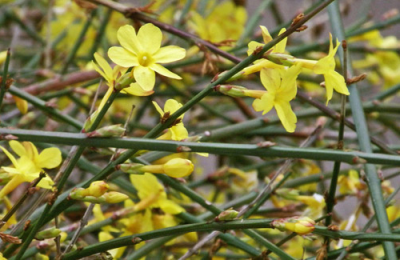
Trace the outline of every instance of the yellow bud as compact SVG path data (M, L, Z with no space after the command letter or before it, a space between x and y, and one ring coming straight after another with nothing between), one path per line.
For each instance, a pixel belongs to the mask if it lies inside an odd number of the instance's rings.
M96 198L101 196L107 192L109 188L109 186L106 182L102 181L96 181L92 183L91 183L89 187L81 192L80 195L83 196L91 196L96 197Z
M163 166L164 172L167 175L171 177L178 178L185 177L189 175L193 172L194 167L193 163L190 160L178 158L176 158L169 161Z
M282 231L291 231L301 235L307 234L312 232L315 228L315 221L311 219L308 217L293 217L291 218L277 219L272 222L272 226Z
M109 187L107 183L103 181L96 181L92 183L91 183L89 187L85 189L81 188L76 188L72 190L69 196L69 198L77 200L85 200L85 199L90 197L90 200L100 197L105 193L108 191Z
M103 195L104 198L106 203L118 203L123 201L129 198L128 196L122 193L116 192L108 192Z

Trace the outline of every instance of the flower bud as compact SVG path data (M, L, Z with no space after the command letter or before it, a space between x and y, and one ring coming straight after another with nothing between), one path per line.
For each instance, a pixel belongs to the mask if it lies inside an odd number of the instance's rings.
M122 164L118 165L118 169L124 172L131 174L139 174L144 172L141 170L143 166L145 166L146 165L135 163L124 163L126 164Z
M88 138L99 137L119 137L123 135L125 131L125 128L121 127L120 123L116 125L112 125L101 128L94 131L86 134Z
M271 224L272 224L272 226L282 231L291 231L301 235L304 235L312 232L315 228L315 221L311 219L308 217L293 217L291 218L287 218L274 220Z
M99 113L99 110L97 110L93 112L86 120L83 127L84 131L83 129L84 132L90 131L89 130L96 119Z
M81 194L83 196L88 196L99 197L106 193L108 191L109 187L109 186L106 182L102 181L94 181L96 182L92 182L88 188L83 190Z
M102 197L104 197L106 203L118 203L124 201L129 198L129 196L125 194L118 192L107 192L109 193L105 193Z
M61 230L54 227L51 228L47 229L46 229L37 233L35 237L38 240L43 240L45 239L57 237L61 232Z
M108 184L103 181L96 181L92 183L91 183L89 187L85 189L83 188L76 188L72 190L69 196L71 199L80 200L84 200L86 196L87 197L90 196L96 198L101 196L108 191L109 187Z
M180 178L185 177L189 175L193 172L194 166L192 162L190 160L178 158L177 158L170 160L163 166L164 172L168 176L176 178Z
M234 220L238 214L238 212L232 209L228 209L220 213L215 219L215 221L227 221Z
M245 97L245 90L248 90L244 87L243 87L235 85L217 85L215 88L215 90L225 95L227 95L233 97Z

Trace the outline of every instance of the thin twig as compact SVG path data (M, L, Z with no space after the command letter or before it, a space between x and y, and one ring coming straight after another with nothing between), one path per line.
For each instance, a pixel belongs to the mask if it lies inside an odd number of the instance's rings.
M11 56L10 47L7 51L6 61L5 62L4 66L3 75L1 79L0 94L0 109L1 107L2 103L6 90L7 92L6 85L7 81L8 71L10 60L10 54Z
M59 259L60 259L71 250L73 246L76 242L79 237L80 233L87 224L92 211L95 205L94 203L91 203L86 210L80 222L80 224L73 237L68 245Z

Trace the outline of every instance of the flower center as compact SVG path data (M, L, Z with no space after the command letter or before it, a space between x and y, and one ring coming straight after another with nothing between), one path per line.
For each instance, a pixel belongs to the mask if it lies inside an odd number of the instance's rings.
M144 53L139 56L139 64L142 66L146 67L150 66L153 62L153 58L148 53Z

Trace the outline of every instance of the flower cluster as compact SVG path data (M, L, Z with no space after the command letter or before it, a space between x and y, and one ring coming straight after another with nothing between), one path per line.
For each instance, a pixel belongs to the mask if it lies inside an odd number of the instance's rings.
M243 69L239 74L233 77L237 79L242 76L260 72L261 83L267 91L253 90L249 90L239 86L219 86L215 89L225 94L237 97L243 97L247 96L255 98L253 105L254 110L266 114L274 107L283 126L287 132L294 132L296 128L297 118L291 107L290 102L296 97L297 89L296 79L302 70L310 70L316 74L322 74L325 79L324 85L326 89L327 104L332 99L333 89L344 95L350 95L344 79L335 69L336 65L334 57L339 46L338 40L333 48L332 37L330 34L330 43L328 55L318 61L314 60L299 59L285 53L285 49L287 38L285 38L271 49L267 51L263 58L255 61L254 64ZM272 38L266 27L261 26L261 30L264 42L263 44L254 41L249 43L248 48L248 55L253 55L260 48L271 41ZM284 33L286 29L282 29L280 34Z

